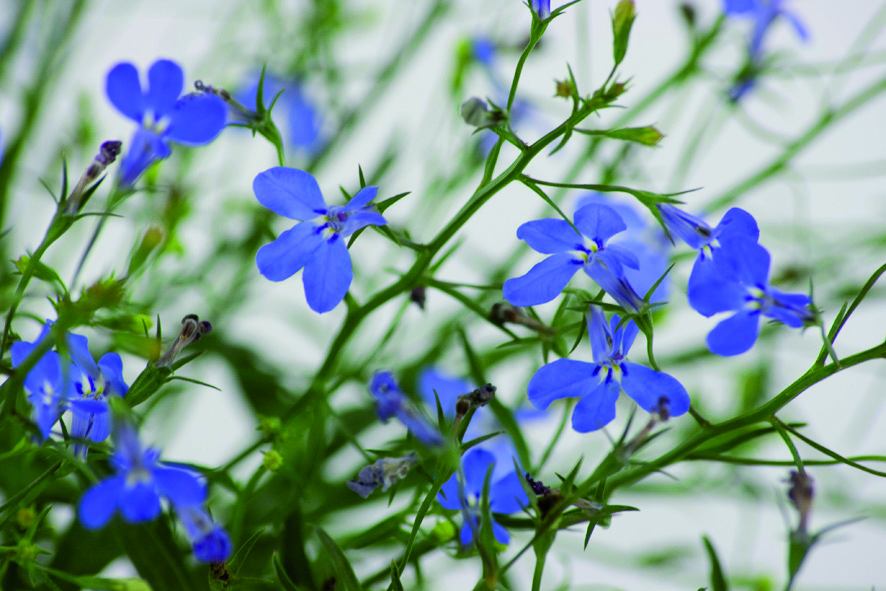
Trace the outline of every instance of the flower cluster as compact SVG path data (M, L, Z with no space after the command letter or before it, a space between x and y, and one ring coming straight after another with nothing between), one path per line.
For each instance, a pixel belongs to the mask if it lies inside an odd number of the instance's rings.
M89 351L87 337L68 332L61 348L67 357L53 350L44 354L25 378L25 387L28 393L28 399L33 408L33 419L43 440L48 438L53 426L65 410L70 409L73 415L70 432L71 436L83 440L87 439L97 443L106 440L111 431L111 418L108 396L125 396L128 388L122 374L122 360L118 354L113 352L103 355L97 364ZM53 323L47 320L35 342L18 341L11 346L12 367L18 367L48 335ZM79 442L74 449L76 455L86 458L88 447Z

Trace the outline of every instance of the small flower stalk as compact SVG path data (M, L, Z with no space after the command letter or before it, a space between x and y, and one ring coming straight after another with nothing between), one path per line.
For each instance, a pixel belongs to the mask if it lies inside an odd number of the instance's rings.
M171 367L176 358L185 347L212 331L212 325L207 321L200 321L198 316L194 314L188 314L182 320L182 328L169 350L159 359L154 363L155 367Z
M90 195L87 189L94 183L110 164L114 162L121 152L122 148L122 142L114 140L102 143L99 152L73 188L65 203L65 213L70 214L79 213L85 205Z
M456 404L456 418L464 417L470 411L485 406L495 398L496 387L491 384L487 384L483 386L465 394L460 395L457 399Z

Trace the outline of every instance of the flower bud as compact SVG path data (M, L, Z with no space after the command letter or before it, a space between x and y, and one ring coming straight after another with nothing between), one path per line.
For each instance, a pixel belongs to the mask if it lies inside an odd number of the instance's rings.
M168 352L155 363L155 367L167 367L171 366L177 356L184 347L200 338L211 331L212 327L208 321L199 321L199 317L193 314L189 314L182 319L182 328L180 333L176 338Z

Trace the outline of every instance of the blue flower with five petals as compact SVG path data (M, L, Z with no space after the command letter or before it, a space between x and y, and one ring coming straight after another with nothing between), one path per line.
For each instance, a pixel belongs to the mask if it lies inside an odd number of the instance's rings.
M184 86L184 79L181 67L173 61L162 59L154 62L148 70L148 84L143 88L136 67L129 62L119 63L110 70L106 79L106 93L110 101L122 114L136 122L139 126L134 135L130 146L120 165L120 182L125 186L131 186L144 171L156 160L168 157L171 153L169 141L186 145L202 145L210 142L221 132L226 122L227 108L219 97L209 94L180 96Z
M441 445L444 440L438 429L430 424L419 412L401 389L392 373L388 371L379 371L374 374L368 389L376 401L379 418L384 422L396 416L419 441L431 446Z
M473 529L480 530L480 502L487 474L496 461L493 454L483 449L474 447L461 458L464 476L464 486L460 489L458 474L454 474L442 487L436 498L443 508L453 510L464 510L470 520L464 523L460 532L460 540L463 545L471 544L473 537ZM508 514L517 512L528 505L528 498L521 484L519 475L511 469L509 474L490 483L489 494L489 505L491 513ZM508 544L510 540L509 532L492 518L491 526L494 537L500 544Z
M761 316L766 316L797 329L816 320L810 297L803 294L783 292L769 285L770 255L764 247L750 240L738 241L735 248L723 253L724 262L735 273L727 274L713 272L704 274L689 289L689 300L693 307L703 315L709 317L722 312L735 312L732 316L720 322L707 336L708 347L713 353L724 356L738 355L752 348L758 336Z
M152 448L143 448L134 429L126 424L115 427L115 450L111 463L116 473L87 490L80 500L78 509L80 521L88 529L102 528L119 509L125 521L132 523L150 521L158 516L161 510L161 497L165 497L179 508L203 504L207 493L205 483L199 475L187 469L164 465L159 462L159 451Z
M536 265L524 276L507 280L503 287L504 299L516 306L533 306L551 301L563 290L577 271L581 269L626 310L637 313L647 305L624 277L624 267L639 269L639 262L635 254L623 247L608 243L610 238L624 231L627 227L617 212L609 206L600 204L589 204L577 210L574 216L575 227L580 234L566 221L561 219L545 219L526 222L517 229L517 236L538 252L553 255Z
M592 350L593 363L560 358L540 368L531 379L528 388L528 398L533 405L540 409L546 409L554 400L564 398L579 398L572 415L572 428L579 432L589 432L602 428L614 419L616 400L622 390L648 412L676 416L681 415L689 410L690 400L684 387L673 376L624 360L639 332L632 320L619 327L620 318L615 314L607 324L603 310L591 305L587 317L587 328Z
M255 259L262 276L273 281L283 281L304 267L303 280L307 302L315 312L324 313L334 309L346 295L353 277L350 255L344 239L363 227L370 225L387 225L386 219L369 203L376 197L377 187L364 187L344 206L327 206L316 180L308 172L286 167L275 167L261 173L254 178L253 187L257 200L264 206L279 215L302 222L283 233L273 242L260 248Z

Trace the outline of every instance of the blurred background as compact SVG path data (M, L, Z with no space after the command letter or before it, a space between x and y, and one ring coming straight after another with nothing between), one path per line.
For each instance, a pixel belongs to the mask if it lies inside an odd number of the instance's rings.
M63 155L73 177L88 165L103 140L129 141L133 127L104 98L104 75L118 61L132 61L143 71L158 57L180 62L188 85L198 79L254 103L254 86L263 63L281 97L274 118L285 139L287 165L312 170L330 204L359 186L358 164L383 199L408 190L412 193L385 213L392 226L419 242L430 240L469 197L481 178L484 131L475 136L457 114L460 102L475 95L501 104L528 36L530 13L518 0L172 2L167 0L66 2L0 2L0 36L8 44L0 62L0 149L5 154L23 128L28 134L1 178L5 234L0 251L6 261L36 247L55 207L40 181L58 189ZM886 253L886 99L875 95L835 121L823 120L886 75L886 5L872 0L786 0L810 33L802 42L787 19L776 20L763 43L770 66L750 92L733 104L726 95L745 60L751 21L730 18L690 79L661 93L630 124L654 124L666 137L654 148L605 142L589 161L580 160L590 138L574 137L562 152L536 159L527 172L538 179L610 182L653 191L699 189L684 196L687 209L719 222L726 196L755 216L773 260L773 282L790 291L813 289L827 324L882 262ZM159 245L129 284L130 310L87 333L94 348L120 350L129 383L139 374L146 353L122 326L143 315L172 338L183 315L194 312L214 325L203 356L184 372L221 390L173 382L154 400L142 437L164 448L164 458L212 467L224 465L257 440L260 416L275 414L310 383L345 315L344 305L321 317L307 307L299 275L278 284L262 279L254 265L255 250L290 225L261 209L251 191L253 177L277 163L273 146L245 130L229 128L207 148L176 148L108 222L71 292L109 276L127 274L132 246L151 231ZM641 511L617 516L582 549L584 527L559 535L545 572L545 588L686 590L706 586L708 567L700 536L710 536L736 589L776 589L784 583L787 533L796 517L785 496L788 468L689 462L616 493L611 502L639 507ZM452 377L472 379L456 326L488 357L486 377L513 409L526 404L526 383L543 362L536 346L497 361L494 351L508 338L444 293L428 288L425 310L399 297L366 321L341 358L343 381L330 400L339 412L373 412L364 381L375 368L391 368L414 393L419 370L431 364ZM688 309L684 288L692 265L687 246L676 246L669 306L656 323L656 354L664 369L680 379L703 414L721 420L770 398L808 369L820 348L820 334L777 327L744 356L722 360L698 351L715 322ZM862 516L867 519L839 530L812 551L795 588L845 591L886 587L886 483L846 466L809 467L817 489L811 529ZM612 68L610 1L584 0L554 21L526 65L518 94L522 113L513 128L529 142L568 117L571 104L553 95L570 64L582 95L597 89ZM719 0L692 1L692 22L676 0L636 0L638 18L618 78L629 83L620 105L584 127L606 128L686 64L694 36L710 29L723 11ZM805 434L844 455L884 454L883 364L870 362L814 386L779 415L785 421L807 423ZM520 247L514 232L522 222L555 214L530 191L516 182L491 200L459 233L457 249L435 276L450 282L488 284L522 274L541 257ZM356 278L350 291L360 303L397 278L413 262L413 253L369 232L351 249ZM883 341L886 318L883 288L876 287L837 339L836 351L843 357ZM583 435L567 429L540 477L546 482L569 470L582 454L589 472L610 447L603 432ZM479 559L459 560L439 550L423 558L424 589L471 588L481 574ZM322 523L331 534L344 537L386 515L385 495L357 504ZM94 226L80 223L45 258L68 282ZM339 483L353 477L366 460L346 444L326 465L324 478ZM535 460L559 424L562 406L524 427ZM348 550L360 578L387 568L397 549ZM52 308L35 296L14 328L25 338L33 338ZM688 415L674 420L671 432L642 453L652 459L695 428ZM359 433L362 447L372 450L401 435L399 426L378 424ZM768 437L744 457L791 459L781 441ZM258 449L237 464L234 477L247 480L263 459ZM786 153L794 157L760 184L743 184ZM624 396L608 435L618 437L631 408ZM532 577L531 559L512 569L515 588ZM555 194L564 211L571 211L582 191ZM487 309L501 293L466 291ZM108 565L107 574L130 574L132 567L123 558ZM218 516L225 522L226 491L214 489ZM52 517L62 529L74 514L60 505ZM398 331L381 347L378 342L395 318ZM556 303L536 307L542 319L551 319ZM516 533L509 553L526 543L530 534ZM90 206L97 211L108 189L100 189ZM428 532L443 518L432 514L424 523ZM800 443L805 460L823 457ZM505 147L499 165L505 167L515 155ZM590 359L587 342L572 357Z

